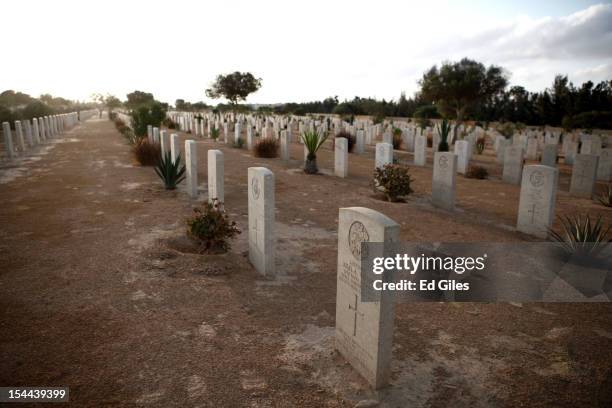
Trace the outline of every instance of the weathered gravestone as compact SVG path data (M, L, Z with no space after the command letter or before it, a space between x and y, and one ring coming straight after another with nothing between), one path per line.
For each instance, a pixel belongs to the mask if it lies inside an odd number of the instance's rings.
M517 224L517 230L543 238L547 237L549 228L551 227L554 217L558 177L558 169L554 167L543 165L530 165L524 167L522 177Z
M455 187L456 177L457 157L454 153L448 152L434 152L434 165L432 183L432 204L437 207L452 211L455 206Z
M523 150L521 146L517 145L506 147L505 154L502 178L504 182L517 185L521 183L522 174L523 166Z
M360 207L339 209L337 282L335 342L337 351L375 388L380 388L387 385L391 372L392 343L394 319L394 308L392 294L388 291L379 292L380 298L374 302L361 302L361 260L362 242L380 242L387 243L399 241L399 225L389 218L373 210Z
M195 140L185 140L185 154L186 176L187 189L189 196L193 198L197 198L198 194L197 167L197 146Z
M149 141L149 142L153 142L153 126L151 125L147 125L147 137Z
M207 165L208 173L208 200L211 204L214 198L223 204L224 200L224 160L223 153L219 150L208 150L207 157L208 161Z
M597 180L608 182L612 179L612 148L606 148L601 150L599 158L599 162L597 172Z
M464 140L460 140L455 143L454 149L454 153L457 157L457 172L461 174L466 174L468 169L469 163L469 158L468 154L469 154L468 142Z
M249 259L251 263L260 274L265 275L273 275L275 272L275 206L274 175L269 169L262 167L250 167L248 170L248 214L249 232L248 236L249 246Z
M23 122L24 124L27 142L29 146L33 146L35 145L33 136L32 131L31 123L30 120L27 120Z
M558 146L554 144L546 144L544 147L543 151L541 164L544 165L552 167L556 167Z
M570 186L570 195L577 197L581 197L591 199L593 192L597 173L598 161L598 156L585 154L576 155L572 170Z
M421 135L415 137L414 158L414 164L417 166L425 166L426 162L426 137Z
M375 168L381 168L388 164L393 164L393 145L388 143L377 143L375 151Z
M343 137L335 138L334 154L334 172L336 176L344 178L348 176L348 139Z
M9 122L3 122L2 125L3 129L3 133L4 143L8 158L12 158L15 157L15 153L13 143L12 135L10 126Z

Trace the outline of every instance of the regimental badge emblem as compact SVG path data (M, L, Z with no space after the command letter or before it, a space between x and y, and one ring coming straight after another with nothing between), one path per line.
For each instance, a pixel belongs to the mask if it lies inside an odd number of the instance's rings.
M362 222L356 221L351 224L349 229L348 240L350 250L353 255L357 260L361 261L361 242L369 242L369 234Z
M253 177L252 180L252 194L254 199L257 200L259 199L260 193L260 185L259 180L257 177Z

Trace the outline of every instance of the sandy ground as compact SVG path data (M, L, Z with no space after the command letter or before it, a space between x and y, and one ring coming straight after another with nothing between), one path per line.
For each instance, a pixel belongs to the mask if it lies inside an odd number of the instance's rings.
M361 206L376 209L402 224L401 240L499 242L533 240L514 231L519 187L503 184L490 156L475 159L491 168L491 181L458 178L457 211L449 213L430 206L431 166L411 169L416 193L405 203L386 203L374 196L370 184L374 151L362 157L351 155L348 180L330 176L332 153L327 146L318 157L325 175L307 176L301 172L302 145L292 145L292 162L253 158L248 152L203 139L198 144L201 199L206 199L206 150L219 147L225 154L225 207L244 232L247 227L247 167L266 166L276 174L278 261L279 278L265 279L257 275L246 259L247 233L241 233L229 254L199 255L185 236L185 220L198 201L188 199L183 186L176 192L165 191L151 168L135 166L126 143L108 120L91 120L16 162L0 164L0 386L69 386L73 406L282 407L344 407L375 400L385 407L580 407L609 406L612 402L612 308L610 304L493 304L451 303L401 304L396 309L392 386L374 393L333 349L338 207ZM556 214L599 213L610 223L612 211L587 200L568 197L569 171L563 165ZM399 153L398 160L412 160L409 154Z

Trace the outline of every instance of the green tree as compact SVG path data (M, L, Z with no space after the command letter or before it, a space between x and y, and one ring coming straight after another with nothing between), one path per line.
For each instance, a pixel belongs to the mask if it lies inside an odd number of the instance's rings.
M142 137L146 135L147 131L147 124L155 127L159 127L166 116L166 110L163 104L157 101L153 101L139 106L131 111L132 127L136 135Z
M223 97L229 101L231 105L235 108L239 101L245 101L248 95L258 90L261 86L261 79L256 78L249 72L244 73L238 71L225 75L218 75L214 83L205 92L207 96L213 99L217 99Z
M120 100L116 97L112 95L108 95L102 99L105 107L108 109L109 113L113 111L115 108L119 108L122 104L121 100Z
M495 96L501 93L507 85L508 81L504 70L500 67L491 65L487 68L480 62L464 58L458 62L446 62L439 68L435 65L427 71L419 82L421 89L421 94L425 100L435 103L441 113L446 117L454 117L456 121L455 133L457 130L457 126L464 121L469 109L479 104L490 100Z
M135 90L127 95L127 101L125 104L128 109L133 109L141 105L154 102L155 100L153 94Z

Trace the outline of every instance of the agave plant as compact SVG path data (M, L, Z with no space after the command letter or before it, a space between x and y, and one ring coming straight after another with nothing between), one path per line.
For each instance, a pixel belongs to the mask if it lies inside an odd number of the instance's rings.
M436 125L438 132L440 136L440 141L438 147L438 151L443 152L449 152L448 137L451 131L451 124L447 119L443 119L440 124Z
M316 159L316 153L318 150L327 139L327 135L321 134L316 131L306 132L301 136L302 140L308 151L304 169L305 173L310 174L314 174L318 173L318 169Z
M604 190L599 198L600 203L605 206L608 207L612 207L612 183L609 183L606 189Z
M607 240L607 236L611 228L610 226L604 227L601 216L593 222L588 214L585 217L580 216L560 218L563 228L563 233L558 233L549 228L549 230L552 240L558 242L566 254L580 258L594 258L612 242L612 239Z
M186 170L185 165L181 165L181 158L179 153L175 161L173 161L170 152L166 152L164 156L161 157L155 167L155 171L162 180L167 190L172 190L176 189L176 186L185 179L185 172Z

